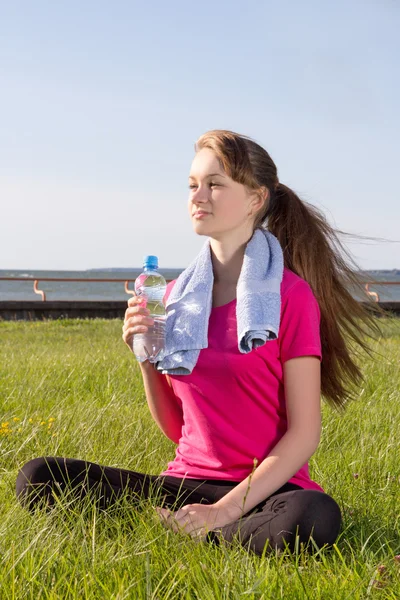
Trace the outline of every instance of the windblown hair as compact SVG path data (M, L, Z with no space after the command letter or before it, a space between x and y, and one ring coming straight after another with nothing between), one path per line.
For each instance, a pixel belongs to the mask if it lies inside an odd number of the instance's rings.
M262 194L265 199L264 205L255 217L254 228L267 228L280 242L283 252L285 266L308 282L318 302L321 314L320 332L322 349L321 380L321 393L327 402L339 409L357 396L357 389L363 382L363 373L353 358L361 348L371 356L372 350L363 335L371 338L382 333L375 316L389 314L371 300L365 290L359 270L351 256L339 240L337 234L350 235L331 226L321 211L298 197L294 191L279 182L277 168L267 151L250 138L227 130L212 130L201 136L195 144L195 152L207 147L215 153L225 173L233 180L245 186L249 190ZM362 303L351 295L351 291L362 297Z

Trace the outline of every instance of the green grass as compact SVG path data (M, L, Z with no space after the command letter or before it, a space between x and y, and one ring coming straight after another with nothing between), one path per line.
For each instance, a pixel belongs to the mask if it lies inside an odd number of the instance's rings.
M0 422L10 424L1 428L0 442L0 600L27 598L32 599L197 599L201 600L289 598L331 599L400 598L400 564L393 558L400 553L400 372L400 320L388 319L383 323L384 336L372 346L381 356L361 359L366 381L359 398L342 416L324 406L322 443L310 463L311 474L340 504L343 514L343 527L335 548L312 557L303 553L257 557L235 543L231 548L206 545L163 529L149 499L137 511L123 501L109 515L86 505L81 513L63 503L49 513L28 514L16 501L14 488L18 469L32 457L46 455L77 457L109 465L158 474L174 456L175 445L163 436L153 421L147 408L139 369L121 339L121 321L89 321L67 320L54 322L0 323Z

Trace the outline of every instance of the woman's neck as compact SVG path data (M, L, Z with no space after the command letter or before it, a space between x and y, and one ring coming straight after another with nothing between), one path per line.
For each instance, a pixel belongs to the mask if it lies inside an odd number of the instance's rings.
M214 276L214 283L225 285L236 285L239 278L243 262L244 255L247 244L253 234L242 235L242 240L220 240L210 239L211 254Z

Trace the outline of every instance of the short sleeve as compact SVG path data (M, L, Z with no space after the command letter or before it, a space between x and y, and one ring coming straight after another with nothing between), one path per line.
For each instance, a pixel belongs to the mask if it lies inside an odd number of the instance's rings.
M322 361L322 356L320 332L320 311L318 303L308 283L304 280L300 280L293 285L282 298L281 319L278 337L280 349L281 362L283 363L290 359L301 356L313 355L318 357Z

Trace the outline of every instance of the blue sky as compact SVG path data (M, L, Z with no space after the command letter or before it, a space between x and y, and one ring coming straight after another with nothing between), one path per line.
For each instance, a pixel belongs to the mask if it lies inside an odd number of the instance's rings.
M393 0L310 1L186 1L122 2L87 1L49 2L39 1L0 4L0 269L74 269L140 266L143 254L158 254L161 267L185 267L199 251L205 239L194 234L187 210L187 180L196 138L208 129L223 128L249 135L266 148L278 166L280 180L323 211L332 225L350 233L398 241L344 241L360 268L400 268L400 202L397 178L399 158L399 110L400 4Z

